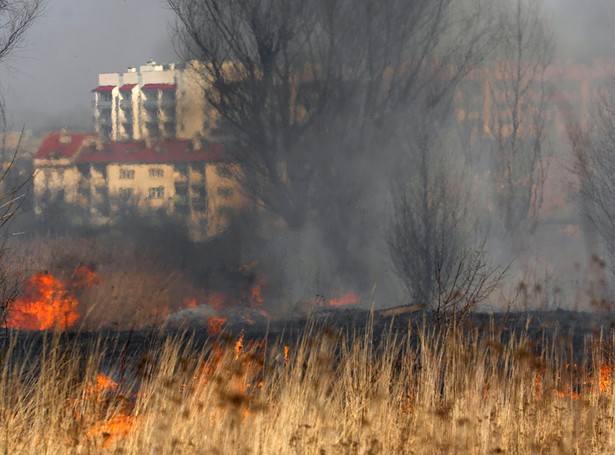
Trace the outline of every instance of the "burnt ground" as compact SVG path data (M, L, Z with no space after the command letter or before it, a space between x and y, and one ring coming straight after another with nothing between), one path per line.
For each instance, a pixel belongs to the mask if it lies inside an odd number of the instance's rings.
M12 341L15 347L11 358L25 360L36 369L38 354L45 343L51 343L54 335L62 348L73 353L78 350L85 356L96 340L101 340L104 351L102 368L109 371L130 369L141 362L143 358L155 356L164 341L174 337L190 341L194 350L214 341L231 343L243 335L245 343L266 339L270 343L296 345L306 331L312 328L315 335L323 328L349 340L355 336L359 338L370 335L368 327L372 324L371 336L376 345L383 335L389 333L406 334L409 328L416 339L416 334L426 326L433 327L433 322L428 313L422 311L394 316L384 316L382 312L357 309L330 309L318 311L310 317L303 316L281 320L267 320L261 316L252 315L248 318L241 314L230 315L221 336L216 339L209 337L205 318L181 318L182 323L175 322L166 328L157 327L144 330L125 331L109 330L85 331L70 331L62 334L9 331L1 332L0 341L4 347ZM601 336L607 345L613 338L615 327L615 312L597 313L556 310L552 311L530 311L518 313L473 313L460 325L466 330L481 334L497 332L503 342L524 331L532 341L537 355L545 343L553 344L567 356L572 354L576 360L583 360L590 339Z

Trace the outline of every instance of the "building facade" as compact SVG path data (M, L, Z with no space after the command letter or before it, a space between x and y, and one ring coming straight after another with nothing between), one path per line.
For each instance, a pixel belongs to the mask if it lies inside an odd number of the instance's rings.
M202 136L211 136L215 114L207 105L205 97L206 88L199 74L198 67L195 63L161 65L151 61L139 67L132 67L123 73L99 73L99 85L92 90L94 97L93 104L95 129L101 139L107 141L128 141L174 139L189 139Z
M151 144L146 141L105 142L95 133L73 134L63 132L48 134L34 158L34 212L39 217L48 211L63 207L71 208L71 219L75 224L90 225L112 224L123 210L137 211L143 214L159 211L172 218L184 222L195 239L203 239L214 236L226 229L235 213L243 209L247 204L237 180L238 168L224 157L221 144L215 143L205 144L198 140L165 139Z

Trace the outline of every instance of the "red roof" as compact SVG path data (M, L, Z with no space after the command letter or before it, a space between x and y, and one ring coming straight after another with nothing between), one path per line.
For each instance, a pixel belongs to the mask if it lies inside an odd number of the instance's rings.
M65 159L73 157L78 151L85 139L90 138L95 138L98 136L94 133L84 133L65 135L63 138L61 133L50 133L43 141L34 158L43 159L58 159L65 158Z
M128 91L133 89L137 84L124 84L118 89L121 91Z
M103 145L101 150L84 148L75 159L75 163L163 163L186 162L215 161L222 161L226 158L222 155L223 146L219 143L206 144L199 150L191 150L192 140L163 140L148 147L144 141L122 142L111 142Z
M173 92L176 88L176 84L162 84L158 83L156 84L146 84L142 86L142 90L145 89L150 89L169 90L173 90Z
M111 91L116 87L113 85L107 85L103 86L99 86L93 89L92 92L100 92Z

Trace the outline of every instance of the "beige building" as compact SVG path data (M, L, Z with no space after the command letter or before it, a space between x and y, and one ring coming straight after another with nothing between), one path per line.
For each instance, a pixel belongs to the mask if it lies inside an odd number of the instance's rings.
M93 106L96 131L104 141L125 141L151 139L190 139L201 136L211 136L213 113L207 106L203 81L193 64L175 64L161 65L151 61L137 68L132 67L123 73L99 73L99 85L92 90L94 94Z
M156 210L186 223L194 239L204 239L215 235L227 228L233 215L247 205L236 178L238 169L224 157L221 145L216 143L203 144L198 140L167 139L154 143L147 141L105 142L95 133L69 134L63 132L49 134L44 140L34 159L34 188L35 214L40 217L48 210L55 210L61 206L71 209L71 217L77 224L100 225L113 223L123 209L140 211L144 214Z

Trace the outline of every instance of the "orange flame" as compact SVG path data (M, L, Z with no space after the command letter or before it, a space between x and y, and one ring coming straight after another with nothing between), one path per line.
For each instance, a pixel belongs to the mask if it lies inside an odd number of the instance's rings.
M117 383L103 373L99 373L96 378L96 390L98 393L106 391L116 390L118 386Z
M333 298L329 300L328 305L334 307L338 307L350 305L355 305L360 302L360 298L353 291L349 291L344 294L338 298Z
M99 284L101 280L101 277L89 267L85 265L81 265L76 268L73 273L72 278L72 286L77 289L86 289L91 288Z
M207 304L209 306L214 309L219 310L220 310L225 306L227 299L227 295L222 292L213 292L209 298Z
M239 356L242 351L244 346L243 341L243 333L240 338L235 342L234 349L234 356L235 360L239 360Z
M615 369L615 365L610 365L604 364L600 369L599 388L600 392L604 393L610 391L612 384L612 379Z
M125 437L134 429L136 422L135 418L129 414L129 409L120 409L117 413L106 419L95 423L86 434L90 437L103 437L103 447L108 447L113 440L118 437ZM102 373L99 373L96 378L96 383L91 385L86 388L86 392L89 399L102 404L103 410L107 409L113 401L109 400L108 393L117 390L118 385L114 380Z
M125 437L135 428L135 418L122 411L121 412L102 422L88 433L88 436L101 436L104 438L103 447L108 447L113 440L118 437Z
M195 299L197 298L190 298L185 301L185 307L188 308L196 308L198 305L198 301Z
M213 316L208 319L208 325L207 332L210 337L215 337L220 334L225 323L226 323L227 319L222 317L217 317Z
M263 293L263 289L267 282L267 280L263 277L258 277L255 284L251 288L249 294L249 303L250 307L255 308L259 308L263 306L265 299Z
M80 316L77 307L78 303L76 298L67 290L62 282L56 280L50 273L37 273L28 280L24 294L10 306L6 325L11 328L26 330L36 330L61 329L65 330L73 326Z
M290 348L288 345L284 345L284 359L285 363L288 363L290 359L289 356Z

